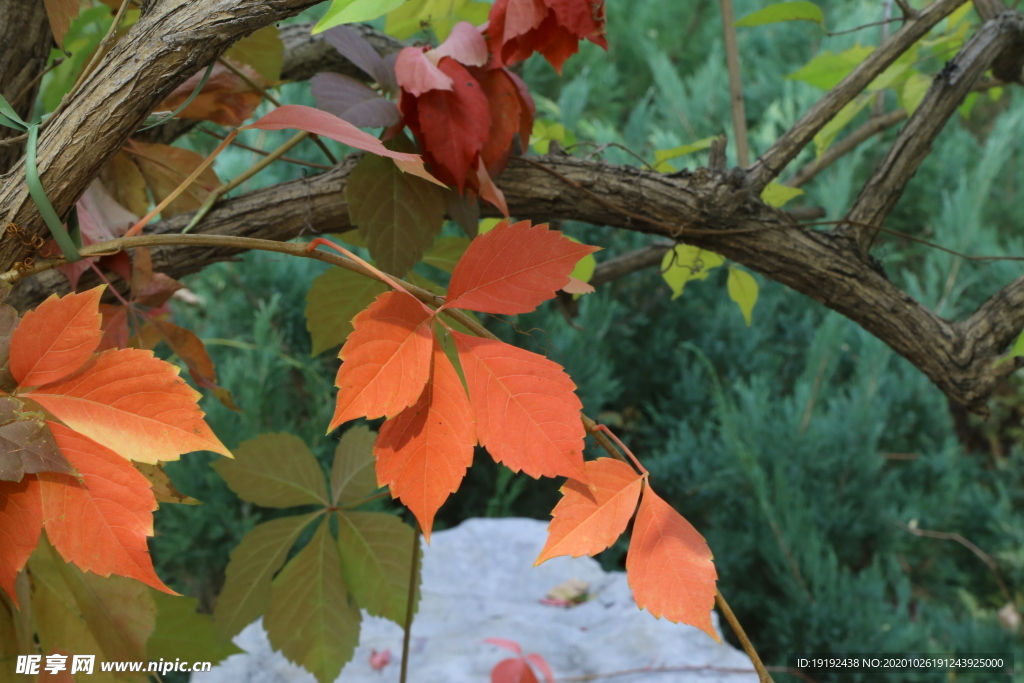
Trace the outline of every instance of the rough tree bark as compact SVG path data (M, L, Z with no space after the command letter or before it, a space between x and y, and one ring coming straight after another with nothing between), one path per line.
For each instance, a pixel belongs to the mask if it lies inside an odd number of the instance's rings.
M964 321L950 321L937 316L891 282L867 251L875 228L883 222L952 113L985 71L997 64L1020 64L1024 16L996 7L943 73L937 76L923 103L904 127L845 220L847 224L834 231L810 230L791 215L761 203L758 192L790 163L821 128L901 54L965 0L937 0L912 16L857 68L826 95L748 169L708 170L669 175L559 155L530 159L514 158L499 181L513 215L538 221L570 219L638 231L716 251L843 314L883 340L927 375L954 402L979 413L997 382L1018 367L1013 363L993 366L1024 324L1024 276L1005 287ZM122 43L105 57L94 75L40 143L44 180L58 210L66 210L151 109L172 89L245 34L312 4L312 0L182 2L158 0ZM200 224L198 231L286 240L304 234L349 229L344 191L353 158L322 175L279 185L220 203ZM289 28L285 34L289 46L288 69L298 78L323 70L343 71L349 67L319 41L305 38L299 29ZM19 164L0 183L0 214L39 234L44 230L24 189L24 176ZM169 275L180 276L233 256L233 252L170 246L154 251L155 262ZM50 272L20 282L11 300L23 308L66 286L60 275ZM656 261L665 247L660 244L605 268L607 277ZM0 267L6 269L21 256L20 242L0 239ZM190 219L180 216L148 228L154 232L178 232ZM903 117L889 116L885 125L898 124Z
M0 94L12 104L19 115L24 119L28 118L39 89L40 81L38 77L44 70L52 41L52 35L43 3L19 0L0 0ZM15 161L22 156L22 147L18 145L0 147L0 173L8 170ZM0 126L0 140L18 136L20 132Z

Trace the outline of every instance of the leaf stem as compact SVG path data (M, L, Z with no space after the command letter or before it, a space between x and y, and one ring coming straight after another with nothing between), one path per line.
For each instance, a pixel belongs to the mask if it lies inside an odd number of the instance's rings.
M720 590L716 592L716 603L726 619L739 639L744 650L750 658L753 665L758 674L760 683L773 683L773 680L757 653L742 627L726 601Z
M419 579L420 528L418 522L414 522L414 528L412 552L412 558L408 590L405 621L403 631L403 643L400 676L400 683L407 683L408 662L411 638L411 630L414 614L416 589Z
M235 189L280 158L288 151L310 135L307 131L301 131L273 151L268 153L265 157L232 180L213 190L203 204L194 214L188 225L182 230L183 234L191 231L205 216L222 196Z

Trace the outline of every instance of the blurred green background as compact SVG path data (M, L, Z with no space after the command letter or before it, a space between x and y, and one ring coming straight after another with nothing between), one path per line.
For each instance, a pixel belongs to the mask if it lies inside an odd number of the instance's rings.
M797 293L757 276L761 289L750 328L726 293L724 267L674 300L656 269L635 273L582 298L572 324L553 303L515 319L488 319L488 327L511 343L547 353L574 377L587 412L612 426L651 470L653 486L706 536L714 553L724 592L767 664L783 666L788 652L1015 652L1022 662L1021 628L1012 618L1024 605L1024 454L1021 449L1024 396L1016 379L1001 387L988 422L963 418L959 435L945 399L916 369L857 326ZM588 154L588 143L620 143L650 161L656 151L732 131L718 3L711 0L631 0L607 4L609 52L586 43L560 77L537 56L525 65L524 76L538 100L538 118L563 124ZM332 411L335 351L311 359L304 315L306 293L321 265L260 252L186 279L200 304L176 303L175 318L206 340L223 386L230 388L244 413L232 413L207 396L203 402L213 429L229 447L263 432L288 431L303 437L326 466L339 434L323 435ZM973 254L1020 254L1024 202L1014 201L1024 177L1024 102L1019 88L977 98L971 111L950 121L886 225ZM210 467L211 455L192 454L166 468L180 489L206 503L199 507L164 505L157 514L153 549L159 573L172 586L212 605L230 552L252 526L278 513L241 502ZM879 26L830 37L808 22L738 29L752 153L764 151L823 91L787 77L820 52L878 43ZM965 261L912 242L886 236L876 253L890 278L948 318L962 316L1021 272L1019 264ZM557 497L558 482L513 475L480 452L462 488L440 511L437 529L477 515L546 518ZM842 215L895 134L891 131L866 143L814 179L790 206L823 206L832 220ZM650 238L601 226L567 223L559 227L582 241L602 246L598 261L641 246ZM819 1L832 32L880 20L884 2ZM230 148L216 163L221 178L230 178L254 162L252 153ZM243 187L242 191L299 176L297 167L279 163ZM818 673L815 681L928 680L932 677ZM313 104L307 82L281 87L283 101ZM269 150L290 134L248 131L246 141ZM983 558L955 540L917 535L915 529L956 534L978 547ZM599 557L607 568L623 568L624 542ZM602 154L612 163L640 163L624 150L609 146ZM673 161L677 168L703 166L707 155L700 153ZM304 144L289 154L323 163L316 147ZM926 75L942 69L941 60L922 58L917 66ZM737 0L738 18L764 5L754 0ZM211 140L195 134L185 144L208 151ZM895 93L887 93L886 111L898 107ZM814 158L813 147L789 171ZM322 7L295 20L316 19ZM798 680L780 672L777 681Z

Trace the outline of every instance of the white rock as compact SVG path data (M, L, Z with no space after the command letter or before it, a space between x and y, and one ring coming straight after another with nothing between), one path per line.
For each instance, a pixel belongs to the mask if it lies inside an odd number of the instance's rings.
M658 683L754 683L758 680L747 656L729 645L719 645L697 628L659 620L636 607L623 572L604 573L595 559L563 557L532 567L546 539L546 522L529 519L470 519L455 528L434 533L430 547L424 546L422 601L412 629L409 683L486 683L493 666L513 653L483 642L484 638L503 638L518 642L526 653L539 653L549 662L557 678L630 671L647 667L678 669L671 672L637 672L612 678L618 683L638 683L656 676ZM313 677L272 650L260 622L254 622L235 638L235 643L248 653L231 656L210 672L193 674L192 683L316 683ZM396 623L364 614L360 644L353 659L342 671L338 683L394 683L398 682L403 631ZM554 586L573 578L588 582L594 599L570 608L547 606L539 602ZM378 672L370 666L371 650L391 652L391 662Z

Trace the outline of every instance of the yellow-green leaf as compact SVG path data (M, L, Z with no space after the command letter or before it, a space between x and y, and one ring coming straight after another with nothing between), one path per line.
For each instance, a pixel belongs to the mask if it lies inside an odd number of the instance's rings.
M243 499L261 506L283 508L309 504L328 505L327 489L322 471L316 459L301 439L289 433L267 433L241 443L233 452L234 458L223 458L213 465L232 490Z
M667 173L677 170L667 162L670 160L710 148L716 137L708 137L690 144L684 145L669 149L655 151L655 162L654 167L657 172Z
M759 289L756 281L751 274L730 265L727 283L727 287L730 298L738 305L744 317L747 326L751 326L752 318L752 312L758 297Z
M363 156L350 175L346 189L350 220L356 225L378 267L387 272L401 277L419 261L440 231L444 222L445 204L442 188L413 175L402 172L391 159L371 154ZM413 151L411 144L403 135L389 142L387 147L404 152Z
M803 1L775 3L742 18L733 24L737 27L750 27L786 21L809 21L824 27L824 17L820 8L814 3Z
M480 220L478 230L478 236L490 231L499 223L500 223L502 219L492 218L489 218Z
M664 279L673 291L673 300L682 295L686 283L692 280L702 280L707 278L710 270L722 265L725 261L724 257L716 253L685 244L680 244L667 252L662 261L661 270Z
M313 674L320 683L330 683L337 678L343 666L352 658L359 639L361 614L344 581L338 548L330 533L328 524L322 523L307 546L291 559L274 580L270 594L270 603L264 617L264 624L271 645L291 661Z
M923 99L933 80L920 72L914 71L905 82L901 92L901 101L903 108L907 111L908 116L914 113Z
M826 50L818 54L802 68L786 76L787 79L800 80L824 90L830 90L868 56L873 51L873 47L865 47L858 44L842 53L836 54Z
M178 658L183 660L206 661L216 664L231 655L243 652L229 640L221 638L217 633L211 615L197 613L198 600L183 596L174 597L157 591L151 591L157 610L156 627L147 644L147 660L154 661L161 659L172 661Z
M275 24L265 27L238 41L223 56L234 62L249 65L269 83L273 84L280 81L284 50L284 46L280 38L279 31Z
M307 328L312 338L312 355L317 355L326 350L343 344L353 329L351 321L359 312L371 304L377 296L388 290L388 286L373 278L338 267L332 267L315 279L306 297L307 303L305 311Z
M973 92L968 94L964 101L957 110L964 119L968 119L978 99L978 92Z
M531 134L530 145L538 154L548 154L551 140L557 142L563 148L576 143L576 137L571 131L567 131L563 124L548 120L536 119Z
M372 451L377 434L364 425L358 425L347 430L336 447L331 476L331 496L332 504L350 504L370 495L378 488L374 467L376 462Z
M814 140L816 151L816 156L820 157L832 143L839 132L853 120L872 100L872 95L862 94L842 108L836 116L815 135Z
M400 624L404 623L412 558L413 529L395 515L367 512L338 512L338 543L343 575L356 602L372 615L386 618Z
M314 27L310 33L316 34L339 25L350 23L367 22L381 17L402 5L405 0L333 0L322 18Z
M787 186L776 182L772 182L761 192L761 197L764 202L774 207L782 207L789 201L797 196L803 195L804 191L799 188Z
M486 21L490 7L489 3L466 0L409 0L388 14L385 25L385 32L403 40L421 31L424 24L429 25L440 42L447 37L455 23L463 20L478 26Z
M232 552L227 568L224 586L218 598L214 613L214 622L222 638L229 639L236 635L246 626L265 612L269 603L272 578L284 563L289 551L305 527L322 513L317 512L305 515L280 518L260 524L247 534Z

